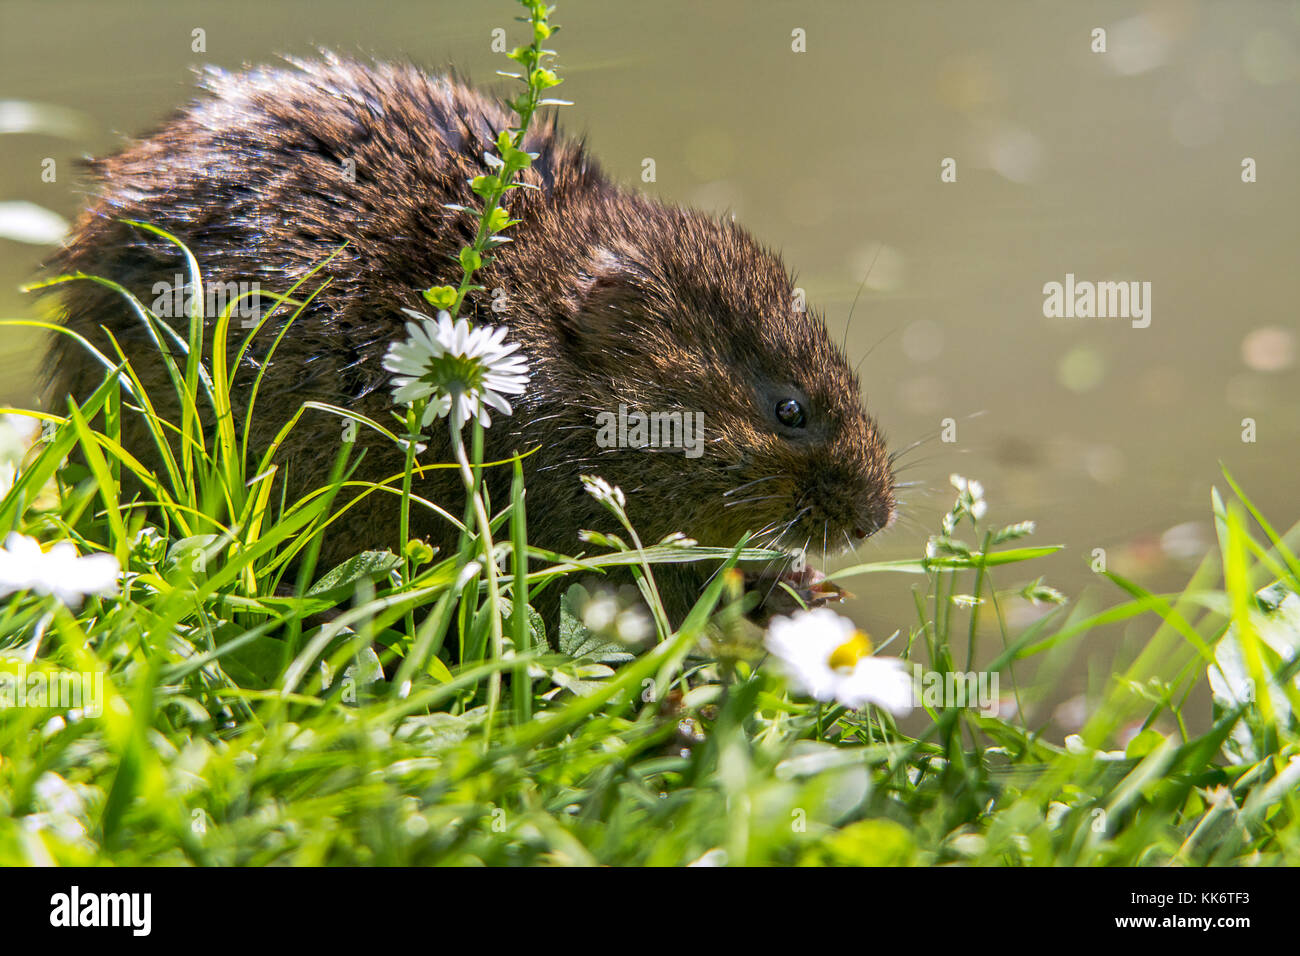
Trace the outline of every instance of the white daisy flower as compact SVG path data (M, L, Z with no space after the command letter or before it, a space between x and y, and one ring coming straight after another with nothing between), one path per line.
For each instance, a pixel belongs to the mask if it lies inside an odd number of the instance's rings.
M852 709L861 709L871 703L896 715L903 716L912 709L914 696L912 679L900 658L871 656L871 641L851 621L827 608L819 608L773 619L765 640L767 648L778 660L779 665L796 691L826 702L834 700Z
M115 557L104 552L80 557L75 546L70 541L61 541L44 552L36 539L12 532L0 550L0 597L28 590L43 595L53 595L65 605L78 606L87 594L107 595L117 592L120 567Z
M427 427L437 418L450 416L450 425L457 430L474 417L489 427L488 405L507 416L513 412L504 395L522 393L529 378L525 358L513 354L519 347L517 343L506 344L504 340L508 330L505 326L472 327L466 319L460 318L453 322L448 311L439 312L436 322L428 316L410 309L402 309L415 321L406 323L407 341L391 343L383 361L385 369L395 373L392 382L395 403L405 404L421 399L429 399L420 427Z

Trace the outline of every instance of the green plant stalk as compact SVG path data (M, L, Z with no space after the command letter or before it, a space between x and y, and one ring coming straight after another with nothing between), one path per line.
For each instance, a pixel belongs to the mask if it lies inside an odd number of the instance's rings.
M489 626L491 660L498 662L503 658L503 636L499 600L498 568L495 561L490 519L479 487L479 480L467 457L459 428L452 427L453 452L461 467L462 479L475 514L478 537L478 547L487 584L488 600L490 611ZM501 689L501 675L499 670L494 670L489 677L487 705L488 711L483 744L485 751L490 745L493 722L499 701Z
M1225 586L1231 599L1232 620L1236 627L1247 671L1255 689L1255 700L1268 740L1264 748L1269 752L1276 752L1276 709L1272 697L1272 686L1266 674L1262 652L1263 642L1256 627L1253 614L1254 590L1248 577L1244 524L1241 507L1234 502L1227 510L1228 539L1224 554L1224 570Z
M399 553L402 558L402 586L410 585L413 575L413 566L408 547L410 536L410 505L414 463L419 435L419 425L423 416L426 400L420 399L408 407L407 414L406 454L402 483L400 508ZM414 611L410 610L407 616L407 634L413 638L415 633Z
M971 607L970 612L966 666L967 672L973 669L981 596L984 585L987 566L982 563L976 570L975 585L973 595L974 602ZM986 532L981 550L982 555L988 553L992 539L992 532Z
M123 220L128 224L166 239L182 250L187 266L187 287L193 291L189 304L189 335L187 343L184 382L184 395L190 399L182 404L182 435L194 441L192 445L188 440L182 443L182 471L186 487L189 491L188 502L191 506L202 508L203 503L199 501L193 449L198 448L206 454L203 432L195 400L201 377L208 385L209 397L216 413L220 413L219 401L214 393L211 381L202 368L205 293L201 271L196 258L180 239L152 224L131 220Z
M510 56L525 69L524 75L514 75L525 84L526 90L517 100L510 102L520 121L511 134L503 130L504 141L498 140L498 166L495 174L476 178L474 188L485 201L472 243L460 252L462 275L449 311L453 319L457 317L471 286L473 275L484 264L483 256L492 247L494 236L515 221L507 219L501 220L496 214L507 191L518 186L515 181L518 174L531 163L531 157L521 151L524 140L545 89L559 84L561 80L541 65L543 57L555 55L542 44L555 31L548 23L550 8L537 0L520 0L521 5L528 9L534 42L511 52Z
M309 526L310 541L298 571L295 596L301 600L309 588L323 541L324 527ZM345 443L341 447L332 467L327 491L321 503L318 519L327 516L341 482L353 444ZM285 664L298 650L302 621L298 615L291 619L289 635L285 645ZM251 568L252 561L246 566Z
M531 653L528 613L528 559L523 462L517 458L514 463L514 473L511 492L511 509L512 575L511 587L513 603L512 634L517 658L525 658ZM521 725L529 721L532 715L532 684L527 665L520 662L512 673L511 691L516 725Z

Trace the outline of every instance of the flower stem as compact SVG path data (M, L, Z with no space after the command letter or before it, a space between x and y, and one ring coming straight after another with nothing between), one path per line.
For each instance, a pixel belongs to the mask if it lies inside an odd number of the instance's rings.
M500 613L498 569L495 559L490 523L475 470L471 466L466 453L460 428L452 427L453 449L473 512L478 534L478 550L482 557L488 592L491 659L499 662L503 656L503 633ZM495 669L489 677L487 700L488 711L484 734L484 750L490 745L492 729L501 694L501 672Z
M407 411L406 457L402 483L399 536L400 553L402 557L402 586L409 585L414 575L411 556L408 549L410 526L410 495L413 477L413 469L419 434L419 427L423 414L426 401L422 399L413 403ZM406 612L407 633L414 640L415 630L414 609Z

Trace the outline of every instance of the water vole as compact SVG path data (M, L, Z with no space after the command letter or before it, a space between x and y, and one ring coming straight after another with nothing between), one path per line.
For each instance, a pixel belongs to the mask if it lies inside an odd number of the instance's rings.
M506 204L519 223L479 279L487 290L470 296L465 309L478 322L507 325L529 359L532 377L511 418L497 418L487 435L489 460L540 445L527 462L530 537L537 546L573 554L580 528L607 528L607 516L581 488L579 474L596 473L627 491L629 515L647 542L679 530L707 545L730 546L748 529L767 545L835 552L887 525L894 513L894 484L884 442L863 408L856 377L816 316L799 308L781 260L734 223L654 201L610 183L580 146L547 127L531 133L524 146L538 157ZM420 290L459 279L454 255L471 238L475 219L448 204L478 205L467 184L511 116L506 108L459 83L402 65L326 59L205 78L206 95L115 156L91 163L101 191L50 268L112 278L148 304L184 267L177 248L117 220L144 220L184 240L210 282L254 282L278 292L347 242L317 277L332 282L290 329L269 362L264 359L286 312L261 331L237 372L233 404L240 430L253 378L266 363L250 434L259 453L305 400L341 405L391 425L389 377L381 362L389 343L404 337L402 307L427 310ZM111 355L101 324L114 332L164 418L181 421L172 387L142 325L117 294L91 282L59 286L68 325ZM698 457L676 449L601 447L597 416L620 408L703 413L704 443ZM277 456L292 501L322 484L343 440L339 418L309 410ZM326 535L322 559L326 566L365 549L395 546L398 526L396 497L376 493L356 505ZM82 399L102 380L103 368L67 336L57 336L49 357L53 405L61 409L65 393ZM356 477L375 481L403 470L403 452L366 429L357 442L367 452ZM464 495L454 470L442 470L418 482L416 492L460 514ZM699 573L679 566L666 574L667 599L677 610L690 605ZM413 531L447 550L456 540L449 522L422 510L413 517ZM157 461L146 429L128 414L123 442L145 461ZM450 461L446 428L438 423L422 461ZM489 470L493 502L507 501L507 471ZM243 333L232 329L231 361Z

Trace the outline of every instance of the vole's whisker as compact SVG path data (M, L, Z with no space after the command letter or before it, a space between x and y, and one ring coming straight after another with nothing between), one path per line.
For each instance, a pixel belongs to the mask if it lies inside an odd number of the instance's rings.
M795 527L802 516L813 509L810 505L797 512L794 516L783 524L778 532L773 536L773 547L777 550L786 550L782 545L782 539ZM779 560L789 560L789 555L785 558L770 560L764 568L763 574L767 574L774 563Z
M892 464L899 460L905 455L917 448L939 437L939 430L915 441L900 449L896 449L889 454L888 461Z
M779 518L771 522L758 532L757 531L754 536L756 540L783 523Z
M724 508L729 508L738 505L754 502L779 499L781 495L766 495L764 496L757 496L724 503Z
M770 475L747 482L735 488L730 489L722 494L725 497L729 497L746 489L758 483L775 479L782 476L778 475Z
M914 459L899 467L894 469L895 476L911 468L938 460L938 456L931 456L926 458Z
M847 340L853 317L859 298L868 280L880 253L884 247L884 242L878 243L872 260L857 289L847 317L841 351L847 351Z
M770 598L774 590L779 584L781 580L779 575L773 577L772 583L769 586L764 596L762 603L765 604ZM799 550L806 555L807 544L811 536L805 538L804 544Z

